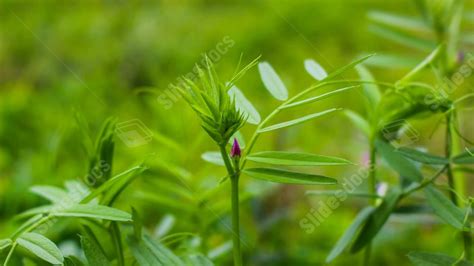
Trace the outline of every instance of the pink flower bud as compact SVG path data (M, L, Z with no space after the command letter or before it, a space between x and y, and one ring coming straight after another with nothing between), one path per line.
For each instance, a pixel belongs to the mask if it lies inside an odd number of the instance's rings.
M241 155L241 151L240 147L236 138L235 137L233 143L230 153L230 156L233 158L242 156Z

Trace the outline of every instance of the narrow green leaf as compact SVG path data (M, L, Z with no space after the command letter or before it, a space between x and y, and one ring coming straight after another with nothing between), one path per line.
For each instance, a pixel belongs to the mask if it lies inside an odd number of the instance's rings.
M401 153L397 152L395 148L391 145L378 139L375 142L378 150L383 157L386 162L390 165L390 167L400 174L401 177L407 178L413 182L420 182L423 178L423 177L419 169L410 161L404 157Z
M332 91L316 96L310 98L287 104L283 105L280 109L285 109L303 105L311 103L325 99L337 94L341 93L354 88L358 88L360 86L358 85L354 86L352 86L346 87Z
M78 258L74 256L68 256L64 258L64 266L85 266L85 264Z
M128 239L128 243L133 254L139 265L146 266L166 266L170 265L177 266L184 266L184 264L179 257L174 254L162 244L155 241L150 237L145 234L142 239L137 239L131 235Z
M460 154L455 156L452 158L452 162L456 164L474 164L474 148L471 148Z
M113 208L105 206L100 205L84 204L75 204L71 206L64 209L57 210L52 212L52 215L62 217L75 217L92 218L108 220L115 221L131 221L131 216L129 213Z
M362 131L366 136L370 136L371 134L371 128L369 123L367 120L357 113L353 111L349 110L345 110L344 113L353 123L356 127Z
M45 237L39 234L35 233L23 233L16 241L18 245L28 250L33 254L42 259L52 264L62 264L64 259L62 254L58 247L52 241Z
M261 119L260 115L256 109L252 104L245 96L242 91L235 86L232 86L228 91L228 95L233 99L234 99L237 109L241 111L247 118L247 122L251 124L255 124L256 125L260 123Z
M416 76L424 69L428 66L435 60L436 60L438 56L442 53L443 49L443 45L440 45L435 49L421 62L413 69L401 79L398 82L402 84L407 82L411 80Z
M217 152L209 151L202 154L201 157L203 160L216 165L223 166L225 165L222 157L220 152Z
M315 61L311 59L307 59L304 61L304 65L307 72L314 78L319 81L325 79L328 75L327 73L322 66Z
M404 156L414 161L420 162L422 163L436 165L445 165L449 163L449 160L446 158L430 154L414 149L403 147L401 147L396 151L402 154Z
M395 54L378 54L371 58L364 63L369 66L377 67L381 68L398 69L411 69L415 67L422 59L412 57L412 56L408 57L403 55Z
M336 77L343 73L349 69L353 68L355 66L360 64L375 55L376 54L370 54L357 59L346 65L330 73L324 80L326 81Z
M382 37L396 42L403 45L414 48L424 51L432 51L436 47L436 43L432 41L421 39L419 37L405 33L400 32L383 26L375 25L370 25L369 30L378 35Z
M421 252L411 252L407 255L410 260L415 266L445 266L449 265L464 266L473 266L474 264L465 260L459 260L455 258L448 256L444 254L435 253Z
M351 248L351 252L355 253L359 251L372 241L372 239L376 236L388 219L395 208L401 196L401 192L397 189L392 189L394 190L390 190L384 198L382 202L369 216L366 223L365 223L353 244Z
M435 214L444 221L448 224L459 230L470 230L464 226L464 212L452 203L452 201L441 192L433 186L429 184L424 190L428 201L430 205L433 209Z
M30 188L30 191L54 203L58 203L63 202L65 201L63 200L68 198L68 194L65 190L52 186L47 186L45 185L41 186L37 185L39 186L34 186Z
M340 165L344 165L351 164L351 162L347 160L335 157L324 156L306 153L287 152L275 151L266 151L262 152L251 154L246 157L250 161L262 163L279 165L296 166L317 166Z
M351 243L354 239L357 233L360 229L366 222L369 216L376 208L369 206L360 211L349 227L344 233L335 245L329 254L326 259L326 263L330 263L332 261L342 253Z
M242 171L253 178L279 183L308 185L331 184L336 184L338 180L324 176L304 173L292 172L284 170L279 169L267 168L250 168Z
M89 227L85 226L84 229L84 235L81 236L81 244L85 254L87 260L90 265L111 265L102 247L99 243L96 237L92 231Z
M373 84L367 83L368 84L363 84L363 89L365 97L366 96L369 103L371 107L366 109L371 113L375 111L380 101L381 97L380 89L379 88L377 84ZM362 80L375 82L375 79L369 70L362 65L358 65L359 66L356 66L357 73L358 71L359 76Z
M261 78L266 88L272 95L272 96L281 101L287 100L288 96L288 92L283 82L275 71L272 67L268 62L263 62L258 64L258 68L260 73Z
M183 259L186 264L186 265L201 266L212 266L214 265L212 261L208 258L201 254L188 254L190 255L186 255Z
M412 17L403 16L401 15L378 11L371 11L368 15L369 19L375 22L389 26L395 27L408 30L417 31L430 32L431 30L423 20Z
M0 250L4 249L8 247L12 244L12 240L10 239L1 239L0 242Z
M328 110L313 114L309 115L296 119L281 123L270 126L264 128L259 130L258 132L261 133L275 130L292 126L300 124L306 122L315 118L317 118L336 111L343 110L339 108L334 108Z

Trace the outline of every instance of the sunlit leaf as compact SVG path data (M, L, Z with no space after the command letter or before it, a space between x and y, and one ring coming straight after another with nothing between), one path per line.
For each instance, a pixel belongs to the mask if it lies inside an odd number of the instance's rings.
M280 183L293 184L311 185L326 184L336 184L338 180L324 176L304 173L294 172L279 169L267 168L250 168L242 171L246 174L254 178L272 182Z
M265 151L262 152L251 154L246 157L249 160L254 162L279 165L296 166L317 166L340 165L344 165L351 164L351 162L347 160L339 158L305 153L288 152L276 151Z
M404 33L385 27L377 25L371 25L369 28L372 32L380 36L385 38L410 47L425 51L432 51L437 45L432 41L421 39L417 36Z
M61 264L64 259L62 254L58 247L50 240L44 236L36 233L23 233L16 241L18 245L28 250L33 254L42 259L52 264Z
M12 244L12 240L10 239L1 239L0 242L0 250L4 249L8 247Z
M222 156L220 152L217 152L209 151L202 154L201 157L203 160L216 165L223 166L225 165Z
M314 78L319 81L322 80L328 76L326 72L322 66L315 61L311 59L308 59L304 61L304 65L307 72Z
M30 188L30 191L54 203L57 203L64 202L64 200L68 198L68 193L64 190L60 188L52 186L47 186L44 185L40 186L34 186Z
M62 217L75 217L92 218L108 220L115 221L131 221L131 216L129 213L113 208L105 206L88 204L75 204L66 208L53 211L51 215Z
M229 96L233 99L234 99L236 107L243 113L245 114L247 118L247 122L251 123L252 124L259 124L261 120L261 119L260 115L256 109L252 104L245 96L236 86L232 86L228 91Z
M334 108L328 110L313 114L309 115L296 119L281 123L270 126L264 128L259 130L258 132L261 133L275 130L292 126L300 124L308 121L325 115L336 111L343 110L338 108Z
M428 32L431 30L426 23L422 20L417 18L405 16L401 15L378 11L371 11L368 15L369 19L375 22L389 26L396 27L402 29L415 31L419 31Z
M272 95L272 96L281 101L287 100L288 96L288 92L283 82L275 71L272 67L268 62L263 62L258 64L258 68L260 73L261 78L266 88Z

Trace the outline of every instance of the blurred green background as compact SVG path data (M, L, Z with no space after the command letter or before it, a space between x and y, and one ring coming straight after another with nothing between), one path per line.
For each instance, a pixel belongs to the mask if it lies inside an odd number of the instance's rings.
M136 205L143 214L148 228L153 232L167 214L176 217L170 232L199 232L209 250L230 241L228 214L198 206L181 194L201 194L215 187L224 174L223 169L201 160L201 153L214 149L213 143L200 128L198 119L182 99L175 99L166 92L170 84L191 71L205 53L215 53L224 41L225 53L219 52L216 66L221 76L230 77L242 53L244 62L248 62L261 54L263 60L271 62L293 95L315 82L304 70L303 61L308 58L315 59L329 71L348 63L361 54L386 52L407 54L416 62L427 55L382 39L368 31L367 11L378 10L418 15L412 0L336 0L252 1L202 0L188 1L171 0L167 1L87 1L67 3L59 1L0 1L0 238L11 234L17 225L11 221L14 215L44 202L27 190L34 183L62 185L66 180L80 178L87 174L87 159L74 115L77 111L89 122L91 136L97 134L101 124L109 116L117 117L119 123L137 119L153 132L153 139L137 147L129 147L118 137L114 165L114 173L145 160L150 169L129 188L126 197L121 198L120 207L127 210ZM321 198L305 196L305 191L311 187L270 185L243 177L242 188L249 196L241 210L245 257L250 265L322 265L326 255L361 207L365 204L364 200L347 200L314 232L308 235L298 223ZM258 142L257 148L268 150L277 149L296 150L343 157L362 165L366 156L366 139L341 115L335 115L276 134L268 134ZM374 247L374 265L407 265L406 253L411 250L438 251L458 256L459 245L454 231L428 216L394 216L376 240ZM268 95L255 67L237 85L254 104L264 117L279 103ZM336 106L362 111L361 96L356 90L320 103L317 109ZM420 144L434 145L434 151L441 151L442 147L436 147L436 140L442 138L426 120L414 124L421 133ZM379 81L396 81L415 64L407 63L408 68L393 70L371 68ZM340 178L351 176L360 166L316 169L317 172ZM215 204L226 204L229 196L227 183L215 196ZM347 254L333 264L341 266L361 260L361 255L351 256ZM217 265L229 265L231 256L229 252L215 258ZM467 118L462 130L472 139L473 122ZM53 239L58 242L68 240L69 235L59 230ZM255 128L249 124L241 131L248 139ZM356 78L352 70L343 78ZM208 227L198 224L204 220L210 223ZM474 1L466 1L467 6L472 9ZM472 77L465 86L474 84ZM282 121L292 114L280 116Z

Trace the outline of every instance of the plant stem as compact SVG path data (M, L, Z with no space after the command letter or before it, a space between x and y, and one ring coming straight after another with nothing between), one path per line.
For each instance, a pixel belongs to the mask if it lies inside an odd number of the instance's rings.
M452 136L453 124L453 111L446 113L446 132L445 149L446 157L450 159L452 155L452 148L453 140ZM451 163L448 163L447 168L448 184L451 189L450 192L450 196L452 201L455 205L460 206L460 202L458 200L455 192L456 188L452 167ZM470 232L464 232L463 230L462 235L464 247L465 258L470 262L472 258L472 240Z
M239 210L239 189L238 185L240 173L239 169L234 169L231 161L227 152L225 143L224 145L220 145L220 149L221 155L224 161L228 174L231 180L231 199L232 221L233 249L234 266L242 266L242 260L240 240Z
M368 187L368 193L374 195L376 195L376 172L375 168L376 162L376 151L375 146L374 137L370 136L370 153L369 166ZM370 264L371 250L371 243L369 243L365 249L363 265L366 266ZM371 206L375 206L377 199L378 198L373 198L369 199Z

